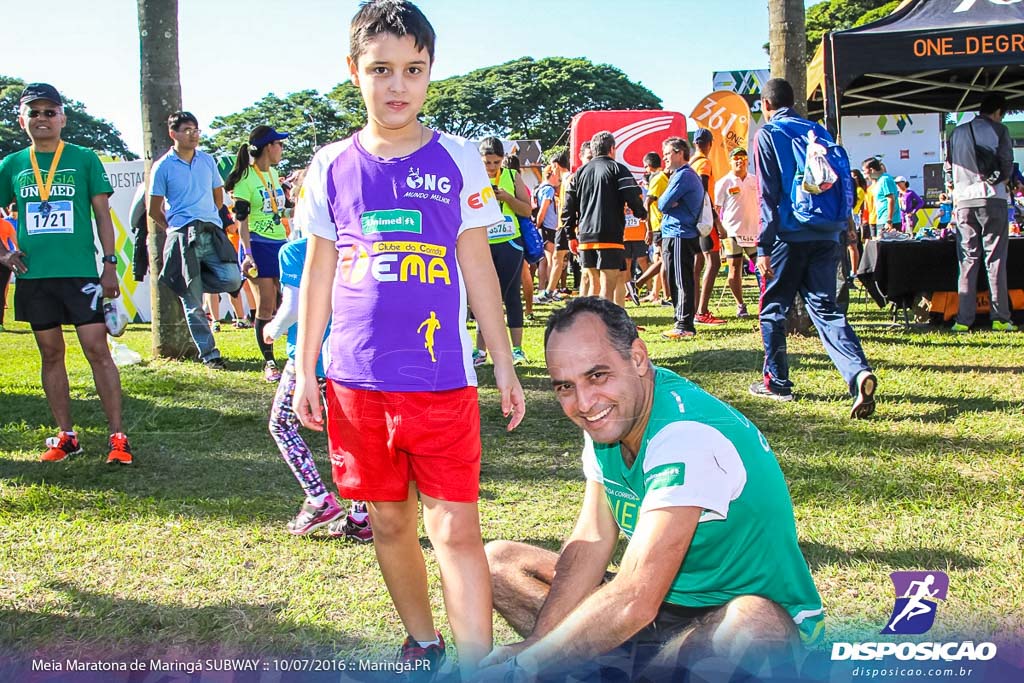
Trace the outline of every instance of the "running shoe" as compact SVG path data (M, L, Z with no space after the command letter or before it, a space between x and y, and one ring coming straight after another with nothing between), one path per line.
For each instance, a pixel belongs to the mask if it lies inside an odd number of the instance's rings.
M553 299L547 290L541 290L535 298L535 303L544 304L551 303Z
M439 644L422 647L412 636L408 636L401 647L397 659L409 673L409 680L425 683L435 679L446 660L445 642L440 632L434 631Z
M673 302L671 300L667 299L662 299L660 303L661 306L666 307L673 307L675 306Z
M360 542L371 542L373 538L373 532L367 510L366 503L353 501L350 513L343 518L339 518L329 524L327 528L329 535L333 537L345 537ZM356 514L361 516L363 521L356 521Z
M342 517L345 513L344 509L340 506L332 494L327 494L323 504L318 505L305 501L297 516L287 523L288 532L298 536L305 535Z
M253 326L249 321L243 318L235 318L232 324L235 329L251 329Z
M211 330L214 332L220 332L221 330L221 326L220 321L213 321L211 325Z
M472 357L474 367L478 367L484 365L487 361L487 352L476 348L473 352Z
M672 328L662 332L661 336L666 339L673 340L678 340L691 339L695 337L695 332L690 330L681 330L677 328Z
M629 299L633 302L635 306L639 306L641 302L640 301L639 293L638 293L636 285L633 281L628 281L625 283L626 293Z
M1019 330L1018 326L1011 322L993 321L992 324L992 330L1000 332L1013 332Z
M273 359L265 362L264 372L265 380L269 383L278 383L281 378L281 373Z
M58 462L63 460L67 457L82 454L83 450L80 445L77 435L62 431L55 437L48 437L45 442L47 449L42 455L40 459L43 462Z
M528 362L528 360L524 352L521 347L513 347L512 351L512 355L513 365L516 366L524 364Z
M739 304L737 307L737 315L736 313L737 318L744 319L750 317L748 310L745 304Z
M755 396L783 402L793 401L794 397L791 392L783 393L775 391L768 387L763 380L752 384L749 388L750 393Z
M531 322L535 320L535 318L534 313L530 312L525 314L525 318L526 320Z
M971 328L969 326L958 323L956 323L952 326L951 331L958 333L962 333L969 332Z
M206 367L215 370L226 370L227 368L226 362L221 357L217 357L203 362Z
M726 324L725 320L714 316L714 315L709 312L702 314L698 314L694 317L697 324L713 326Z
M133 461L132 451L127 436L123 433L119 432L110 435L108 442L108 447L109 451L106 463L109 464L132 465Z
M877 387L877 378L868 370L864 370L857 375L856 382L856 395L854 403L851 409L850 417L853 419L864 419L873 414L876 405L875 403L874 394Z

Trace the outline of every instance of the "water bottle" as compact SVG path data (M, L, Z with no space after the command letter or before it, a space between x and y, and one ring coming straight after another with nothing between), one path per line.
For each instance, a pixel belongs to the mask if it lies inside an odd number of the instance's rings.
M120 337L124 332L128 323L128 318L120 308L110 299L104 299L103 308L105 323L109 334L114 337Z

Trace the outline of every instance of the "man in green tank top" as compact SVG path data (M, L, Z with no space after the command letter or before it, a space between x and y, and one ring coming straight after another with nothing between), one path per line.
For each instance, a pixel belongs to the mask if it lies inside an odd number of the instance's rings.
M687 666L707 657L723 658L754 675L793 659L797 643L818 641L823 635L822 603L798 544L792 504L783 474L765 437L745 416L679 375L652 364L645 345L623 308L595 297L578 298L550 318L545 336L546 358L553 388L567 417L584 430L583 469L587 483L577 523L560 554L519 543L496 541L486 546L493 579L495 608L526 640L494 651L486 663L530 676L574 669L608 652L627 659L630 677ZM628 541L617 575L605 574L622 530Z

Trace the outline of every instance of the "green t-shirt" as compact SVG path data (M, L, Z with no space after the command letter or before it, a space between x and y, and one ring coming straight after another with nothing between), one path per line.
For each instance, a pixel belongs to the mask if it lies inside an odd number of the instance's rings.
M703 509L693 540L664 601L688 607L717 606L741 595L758 595L775 601L791 614L806 643L817 641L823 634L823 607L808 567L798 545L793 509L785 479L767 440L745 416L684 378L664 368L655 368L653 407L638 455L631 468L625 466L619 444L597 444L587 437L583 455L585 477L602 484L615 519L627 537L631 537L640 516L651 510L690 505Z
M267 188L254 170L250 167L233 189L231 193L236 202L240 200L249 202L251 209L248 219L249 232L266 239L284 241L287 237L283 222L273 222L274 206ZM262 172L263 180L273 189L279 217L283 217L285 209L285 195L280 183L277 171L272 167L266 172Z
M102 194L111 195L113 191L100 160L93 151L73 144L65 143L49 196L49 213L42 209L28 148L11 154L0 161L0 206L16 200L18 209L17 243L23 253L27 272L18 276L21 280L63 277L97 278L98 274L91 202L93 197ZM53 153L37 153L37 161L44 184L48 179Z

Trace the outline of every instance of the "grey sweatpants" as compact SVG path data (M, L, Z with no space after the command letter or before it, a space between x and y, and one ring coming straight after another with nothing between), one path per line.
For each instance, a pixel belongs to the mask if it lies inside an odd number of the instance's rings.
M1009 237L1008 210L1005 202L992 202L987 207L969 208L958 208L956 214L958 225L957 237L959 265L959 306L957 322L970 327L975 322L978 270L983 259L987 270L991 301L991 319L995 321L1010 322L1010 314L1006 267Z

